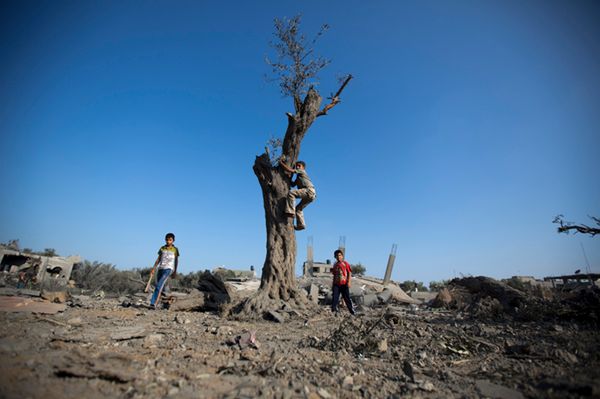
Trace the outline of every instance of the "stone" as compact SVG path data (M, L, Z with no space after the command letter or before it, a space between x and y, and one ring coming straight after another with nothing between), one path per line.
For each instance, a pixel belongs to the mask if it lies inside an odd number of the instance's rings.
M419 387L420 389L427 392L431 392L435 390L435 386L430 381L426 381L421 383L420 382Z
M432 307L437 308L443 307L445 308L449 307L452 301L452 296L450 292L447 288L442 288L439 292L435 299L432 302Z
M148 348L156 347L163 339L163 334L150 334L145 338L143 343L143 347Z
M189 324L190 322L191 321L184 316L180 314L177 314L174 319L176 323L181 324Z
M370 307L375 305L379 303L379 299L377 295L375 294L366 294L363 296L362 305L363 305L367 307Z
M381 353L385 353L388 349L388 343L386 338L385 338L380 341L379 341L378 345L378 349Z
M275 311L268 311L266 314L266 318L269 320L279 323L284 323L285 321L285 319L283 315Z
M81 317L74 317L76 318L72 318L67 321L67 324L74 326L81 326L83 323Z
M353 377L351 376L346 376L343 381L342 386L345 389L352 389L352 388L354 384Z
M65 291L43 291L42 290L41 295L42 298L54 303L64 303L67 301L68 297L68 293Z

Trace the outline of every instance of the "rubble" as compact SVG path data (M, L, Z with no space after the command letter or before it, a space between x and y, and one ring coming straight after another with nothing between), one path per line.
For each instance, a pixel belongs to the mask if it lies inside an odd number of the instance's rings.
M335 317L326 304L331 277L300 279L301 287L316 294L320 305L300 314L287 306L274 310L271 315L280 322L234 320L223 317L215 309L237 299L246 290L236 290L231 284L205 275L196 290L170 293L170 307L160 310L146 308L148 294L121 296L73 295L62 304L45 301L37 297L8 297L8 301L25 300L62 307L64 311L51 314L0 311L0 397L73 397L77 396L130 397L194 397L201 396L218 398L239 397L385 397L459 398L466 397L553 397L568 398L600 396L599 348L597 290L588 286L553 293L550 300L534 291L516 290L497 280L477 277L454 281L433 301L442 307L430 307L420 301L404 302L405 293L392 282L385 287L380 280L367 277L353 279L352 296L363 299L362 310L357 317L344 312ZM543 317L532 318L527 315L535 308ZM364 305L364 298L374 298L372 308Z
M480 276L455 279L450 282L447 289L442 289L431 303L431 307L460 310L476 318L503 320L510 319L522 321L561 320L580 320L592 323L600 323L600 289L593 285L579 285L572 289L557 291L551 296L544 291L534 288L522 291L511 287L505 283L486 277Z
M352 284L350 288L350 296L354 304L359 306L368 308L383 305L389 303L422 304L422 301L412 298L403 291L396 283L392 282L385 284L383 280L371 277L362 276L358 277L356 276L352 278ZM312 301L321 305L331 305L331 290L332 278L330 273L320 272L315 272L313 276L305 276L299 279L299 285L307 294ZM318 265L319 271L324 266Z

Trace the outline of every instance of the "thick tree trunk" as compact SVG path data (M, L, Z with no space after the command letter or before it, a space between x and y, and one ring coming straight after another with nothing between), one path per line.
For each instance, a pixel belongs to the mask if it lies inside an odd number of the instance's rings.
M286 199L290 189L290 176L279 166L273 167L267 152L255 158L253 169L257 177L262 190L267 234L266 256L262 271L261 285L258 293L241 304L233 311L252 318L263 317L266 312L279 309L285 305L297 310L304 310L309 304L305 296L299 292L296 284L295 269L297 250L293 220L284 214ZM288 114L288 127L283 141L282 152L288 165L292 166L298 159L302 139L318 115L322 99L314 89L310 89L304 101L299 108L295 115Z

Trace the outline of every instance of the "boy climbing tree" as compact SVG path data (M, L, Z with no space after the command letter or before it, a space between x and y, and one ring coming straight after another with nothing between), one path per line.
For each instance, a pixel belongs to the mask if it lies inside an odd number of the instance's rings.
M290 168L289 166L285 164L285 156L280 159L279 165L285 169L289 174L296 174L296 179L291 181L291 187L297 186L298 190L290 190L287 197L285 214L289 217L296 218L295 230L301 230L305 229L305 223L303 214L303 210L307 205L315 200L316 196L315 188L307 174L305 169L306 165L305 162L301 161L296 162L295 169ZM302 201L296 206L295 202L297 197Z

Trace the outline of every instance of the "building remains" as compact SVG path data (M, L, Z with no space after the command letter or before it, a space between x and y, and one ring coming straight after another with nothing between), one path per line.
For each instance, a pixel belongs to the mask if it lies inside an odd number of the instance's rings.
M67 288L74 265L82 262L79 256L60 257L62 256L46 256L24 252L3 246L0 246L0 285L37 290L47 289L53 291L61 291Z

